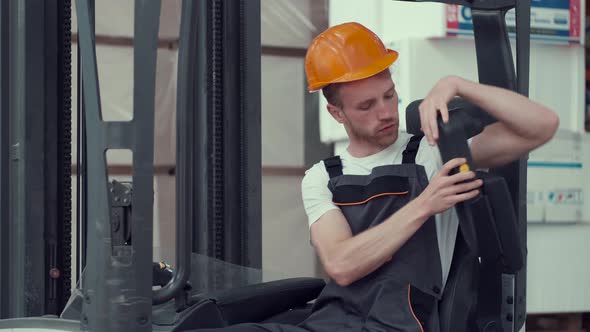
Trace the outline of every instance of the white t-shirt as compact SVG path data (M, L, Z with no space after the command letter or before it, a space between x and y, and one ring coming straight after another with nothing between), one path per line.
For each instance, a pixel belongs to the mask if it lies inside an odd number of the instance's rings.
M328 187L329 176L322 160L307 170L302 183L302 195L304 207L308 217L309 227L323 215L330 210L339 208L332 202L332 194ZM341 155L343 174L360 175L368 175L374 167L402 163L402 154L412 135L400 132L398 138L394 144L376 154L362 158L353 157L345 150ZM453 208L435 216L436 228L441 259L441 264L444 286L447 279L452 259L458 226L458 217L455 209ZM438 148L434 146L430 146L423 137L416 158L416 164L423 165L429 181L435 175L442 166L442 162Z

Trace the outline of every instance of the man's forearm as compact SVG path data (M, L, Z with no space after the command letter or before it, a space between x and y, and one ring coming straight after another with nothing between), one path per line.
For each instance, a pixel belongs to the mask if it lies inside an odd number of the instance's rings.
M428 216L420 201L416 199L399 210L380 224L341 242L332 249L330 260L325 268L330 269L329 273L338 284L345 286L364 277L378 268L391 258L400 247L428 220Z

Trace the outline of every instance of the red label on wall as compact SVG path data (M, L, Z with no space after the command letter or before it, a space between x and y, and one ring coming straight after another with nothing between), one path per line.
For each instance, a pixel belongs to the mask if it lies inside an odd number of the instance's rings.
M570 9L569 7L570 15L570 36L573 37L580 37L580 31L581 27L580 16L581 18L580 11L581 11L580 4L580 0L570 0Z
M459 6L457 5L447 5L446 8L446 13L447 29L458 29L459 27Z

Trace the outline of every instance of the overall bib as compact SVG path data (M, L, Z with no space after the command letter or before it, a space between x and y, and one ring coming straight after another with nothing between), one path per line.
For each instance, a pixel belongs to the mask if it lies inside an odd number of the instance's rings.
M374 331L439 332L438 309L438 302L441 296L442 276L435 221L432 216L393 256L391 260L369 275L345 287L340 286L331 280L315 302L311 316L299 326L311 331ZM333 194L333 201L340 207L348 222L354 235L379 224L419 195L425 189L429 182L423 166L414 164L421 137L412 137L403 154L403 163L399 165L387 165L375 167L369 175L342 175L342 166L338 156L325 160L326 169L330 175L329 188Z

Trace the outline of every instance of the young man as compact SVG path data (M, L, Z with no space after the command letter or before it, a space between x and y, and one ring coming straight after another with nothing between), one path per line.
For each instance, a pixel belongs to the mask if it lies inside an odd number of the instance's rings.
M397 52L385 48L381 40L372 32L358 23L348 23L332 27L313 40L306 55L306 70L310 91L322 90L328 102L327 111L345 128L349 138L349 145L343 155L317 163L307 171L302 183L302 197L309 220L311 240L325 270L331 279L316 301L311 316L298 326L249 324L233 327L238 331L439 331L438 306L450 266L458 224L454 206L477 195L482 182L470 171L450 175L450 171L466 163L464 159L454 159L443 165L436 144L438 138L437 115L441 114L443 121L448 121L447 103L455 96L459 96L483 109L499 120L473 139L470 146L474 163L479 168L496 167L516 159L551 139L558 126L558 117L551 110L511 91L483 85L453 76L443 78L433 87L420 106L421 125L425 139L398 132L398 97L388 69L397 59Z

